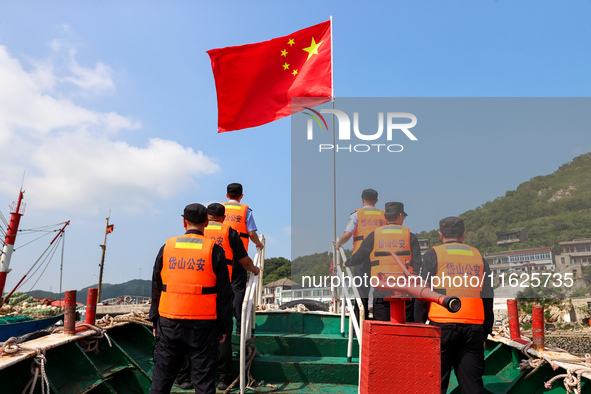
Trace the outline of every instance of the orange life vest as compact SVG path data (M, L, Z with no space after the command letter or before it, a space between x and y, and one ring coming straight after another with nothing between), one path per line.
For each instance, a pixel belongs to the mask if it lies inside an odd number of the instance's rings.
M361 245L365 237L378 227L386 225L386 220L383 211L374 207L364 207L356 210L357 216L357 225L353 234L353 254L357 251Z
M245 249L248 253L249 237L246 221L246 216L248 209L247 205L231 201L222 204L225 206L225 218L224 222L229 222L230 226L239 233L240 237L243 242Z
M176 319L207 320L216 318L216 285L217 279L212 266L212 253L214 241L197 234L186 234L179 237L169 238L165 245L163 255L163 265L161 273L163 285L159 307L159 314L167 318Z
M229 222L224 222L222 223L213 221L209 221L208 226L204 230L204 236L211 239L223 248L225 252L226 261L231 281L232 273L233 254L233 250L230 245L229 240L229 234L230 226Z
M434 303L430 303L428 318L432 321L442 323L482 324L484 320L484 310L481 293L483 283L484 265L481 253L476 249L462 243L447 243L433 248L437 256L437 272L436 276L440 278L440 286L432 288L437 292L450 296L458 296L461 301L461 308L457 313L451 313L445 308ZM453 278L460 277L462 282L458 279L454 285ZM475 277L479 280L471 279Z
M389 276L397 277L403 274L403 271L395 260L390 254L390 252L401 252L405 251L410 253L411 249L410 244L410 230L406 227L393 224L384 226L374 229L374 245L373 250L370 255L371 265L371 276L376 276L381 272ZM410 267L410 261L412 261L412 254L406 254L404 255L399 255L400 260L404 262L407 267L412 273L412 267Z

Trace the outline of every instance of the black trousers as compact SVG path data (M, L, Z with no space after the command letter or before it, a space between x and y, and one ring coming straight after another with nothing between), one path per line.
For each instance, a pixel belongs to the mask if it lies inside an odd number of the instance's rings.
M170 393L172 386L187 354L191 364L191 380L195 388L195 393L211 394L215 393L215 375L217 360L218 336L215 322L208 324L202 321L190 320L174 320L161 317L157 323L154 350L154 366L150 394Z
M244 299L247 282L247 278L246 274L235 277L233 275L232 279L231 286L234 298L233 302L234 316L236 319L236 334L240 334L241 327L241 323L242 303Z
M442 394L447 392L452 366L456 375L461 393L466 394L476 394L485 393L482 378L484 370L484 345L486 338L485 331L483 325L443 323L439 323L431 322L430 324L441 327L441 350Z
M374 290L373 316L374 320L383 321L390 321L390 302L380 297L376 297L376 293ZM410 323L414 322L414 304L415 300L411 299L410 301L406 301L405 304L406 322Z
M232 337L232 326L229 326L226 335L226 339L223 343L219 344L219 354L218 359L217 374L220 380L228 381L229 380L234 380L236 375L233 374L232 369L232 343L231 345ZM234 301L234 296L232 293L232 298Z

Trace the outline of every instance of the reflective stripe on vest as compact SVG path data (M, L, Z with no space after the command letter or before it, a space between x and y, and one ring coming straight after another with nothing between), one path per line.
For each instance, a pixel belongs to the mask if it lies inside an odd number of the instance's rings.
M395 260L390 254L390 252L398 252L405 251L410 252L410 230L404 226L396 225L385 225L374 230L374 244L372 253L370 254L371 266L371 276L377 276L380 272L390 276L397 277L404 273ZM400 260L404 262L407 267L412 271L409 267L413 256L410 254L399 256Z
M433 322L444 323L482 324L484 320L484 311L481 293L483 281L484 265L482 256L478 250L467 245L456 243L449 243L433 247L437 257L437 276L440 280L440 286L433 287L433 291L450 296L461 297L461 308L457 313L452 313L440 305L430 303L428 318ZM453 278L461 278L455 282Z
M163 256L163 265L161 273L163 288L160 299L159 310L160 316L173 319L209 320L217 318L216 307L216 297L215 288L217 279L212 266L212 253L214 242L198 234L186 234L179 237L169 238L165 244Z
M233 251L229 243L229 232L230 226L229 222L224 222L222 223L213 221L209 221L208 226L204 230L204 236L211 239L223 248L225 252L226 260L231 282L232 273Z
M249 238L246 221L246 217L248 206L244 204L239 203L230 201L222 204L225 206L225 218L224 222L228 222L232 228L238 232L244 245L246 251L248 252Z
M383 211L374 207L364 207L356 210L357 216L357 225L353 234L353 254L357 251L361 245L365 237L377 228L386 225L386 220Z

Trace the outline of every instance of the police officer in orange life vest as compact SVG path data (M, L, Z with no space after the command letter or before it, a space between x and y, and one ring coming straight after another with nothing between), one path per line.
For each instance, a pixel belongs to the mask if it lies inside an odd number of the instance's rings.
M232 265L234 260L241 264L244 269L257 275L260 273L260 269L254 265L252 260L248 255L237 231L230 227L229 222L224 222L225 214L225 207L219 203L212 203L207 207L208 225L204 230L204 236L211 239L223 248L225 252L226 261L230 277L232 276ZM219 354L217 372L219 377L218 390L224 390L236 379L231 367L232 361L232 347L229 339L219 345ZM193 387L190 380L190 364L187 358L175 381L175 385L184 389ZM232 327L230 325L227 333L226 331L227 338L231 338Z
M225 334L231 326L231 291L229 283L229 275L223 248L202 235L208 223L206 209L202 204L190 204L184 208L183 223L186 233L182 236L169 238L158 254L154 266L152 284L152 302L150 312L150 319L154 324L155 330L154 361L151 394L170 393L174 381L181 367L185 354L191 359L192 379L196 393L215 394L215 378L218 344L227 339Z
M407 215L404 211L404 204L400 202L387 202L385 206L385 217L387 222L385 226L379 227L366 236L356 253L345 262L345 266L355 266L368 261L371 266L371 276L376 276L381 272L386 273L390 276L403 275L402 271L389 252L407 252L400 256L411 272L419 272L421 264L420 248L417 237L406 227L402 225ZM390 294L374 289L373 316L375 320L384 321L390 321L390 303L384 300ZM414 321L413 313L414 311L413 300L406 302L406 319L408 323Z
M225 209L224 205L217 203L212 203L207 208L209 224L204 231L204 236L210 238L224 248L224 249L231 278L233 262L236 261L247 271L251 272L255 275L259 275L260 269L254 265L253 261L248 255L237 231L230 227L229 222L224 222L225 214ZM219 376L218 390L226 390L229 385L235 380L235 375L233 375L231 366L232 362L232 349L231 342L228 340L221 344L220 343L218 365L217 372ZM231 325L226 333L228 338L231 338Z
M441 306L416 300L415 317L421 322L429 320L431 324L441 327L441 352L442 394L447 392L451 369L453 367L462 393L485 393L482 378L484 370L484 346L487 336L492 332L493 318L493 292L488 279L490 268L478 250L463 243L465 236L464 221L457 217L448 217L440 221L440 238L444 244L434 247L423 256L422 277L429 282L436 276L440 278L459 276L466 279L462 283L447 281L439 283L436 278L434 290L443 294L460 297L462 305L458 313L451 313ZM478 281L468 279L478 277Z
M359 249L365 237L376 228L386 224L386 220L384 216L384 211L375 207L378 200L378 193L373 189L366 189L362 191L361 199L363 208L355 210L350 216L345 230L336 245L337 249L346 243L353 237L353 254ZM369 318L368 298L370 290L370 286L361 286L357 288L365 311L364 320ZM369 260L364 263L354 266L354 275L361 277L370 275L370 269ZM359 309L357 304L355 304L354 313L359 320Z
M258 238L257 233L257 229L251 209L246 205L241 203L243 196L243 186L239 183L232 183L227 186L227 196L230 200L223 204L225 207L225 222L229 222L231 227L239 232L245 248L248 252L249 238L260 250L264 247ZM244 298L246 288L247 276L246 270L241 265L234 260L231 285L234 296L233 307L234 305L234 316L236 319L236 333L240 335L242 303Z

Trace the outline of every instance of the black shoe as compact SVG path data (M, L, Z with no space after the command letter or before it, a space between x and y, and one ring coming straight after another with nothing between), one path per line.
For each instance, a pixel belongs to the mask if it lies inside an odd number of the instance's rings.
M186 380L180 383L175 382L174 385L184 390L190 390L194 388L194 387L191 381L190 380Z
M225 390L232 384L235 379L223 378L225 379L220 379L219 384L218 382L217 389L220 390Z

